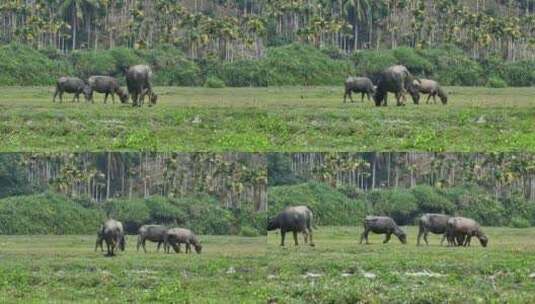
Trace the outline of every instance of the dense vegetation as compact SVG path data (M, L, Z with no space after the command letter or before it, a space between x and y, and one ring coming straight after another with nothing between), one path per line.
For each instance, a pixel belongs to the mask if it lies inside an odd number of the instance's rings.
M402 225L414 225L418 216L426 212L443 213L474 218L484 225L491 226L509 226L519 228L535 226L535 203L517 196L504 200L496 200L492 194L477 186L455 187L447 189L439 189L423 185L408 189L380 189L355 195L346 189L334 189L323 183L312 182L288 186L280 186L270 187L268 192L269 204L269 215L273 216L287 206L302 204L309 206L317 216L316 221L319 225L361 225L363 218L367 215L389 215Z
M97 204L86 199L70 199L62 195L51 193L17 196L0 199L0 234L92 234L96 232L103 220L109 217L122 221L128 233L135 234L140 226L144 224L162 224L170 226L187 227L200 234L222 235L227 234L254 236L265 233L265 226L266 216L264 212L258 212L248 209L229 209L221 207L216 199L207 195L189 196L174 199L155 196L145 199L125 199L111 200L101 204Z
M535 85L535 60L505 61L497 57L483 60L473 60L461 50L451 45L421 50L403 47L392 50L372 51L364 50L349 56L297 43L278 47L267 48L266 55L258 59L238 59L231 62L226 62L215 58L193 60L172 45L165 45L152 49L135 50L127 48L93 51L79 51L63 54L53 50L37 50L21 44L11 44L0 47L0 85L53 85L60 75L75 75L85 79L92 75L111 75L117 77L123 82L123 71L130 65L141 63L151 64L155 71L154 84L165 86L196 86L203 85L214 88L229 86L332 85L341 85L348 75L366 75L371 76L392 64L405 64L415 75L436 79L445 85L482 86L500 87L507 86L528 86Z
M296 153L294 154L270 154L268 160L268 173L270 185L268 195L271 217L287 205L306 204L317 213L319 223L323 225L352 225L359 224L364 215L370 214L391 216L401 224L413 224L415 217L426 212L435 212L468 216L476 219L485 225L523 227L535 225L535 165L533 155L529 154L499 153L480 154L430 153Z

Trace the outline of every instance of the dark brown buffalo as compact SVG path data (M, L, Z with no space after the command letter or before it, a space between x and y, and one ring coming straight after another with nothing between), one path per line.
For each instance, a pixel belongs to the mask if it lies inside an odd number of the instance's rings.
M446 238L447 225L450 216L441 214L428 213L430 214L425 214L421 216L418 223L419 225L419 231L417 239L417 245L420 245L420 240L422 236L427 246L428 244L427 236L429 232L436 234L442 234L443 236L441 240L441 246Z
M85 91L87 87L86 83L82 80L78 78L74 77L62 77L58 79L56 84L56 88L53 99L54 103L58 94L60 99L60 103L64 102L63 101L63 96L64 92L74 94L73 97L72 102L78 101L79 103L79 98L80 94L84 94L87 101L88 97Z
M374 98L376 106L387 106L388 91L395 94L398 106L405 105L402 101L406 100L405 94L409 92L413 98L413 102L418 105L419 97L417 89L413 85L415 78L408 70L405 66L398 65L390 67L378 75L377 80L377 89Z
M369 102L371 100L371 96L375 93L375 87L370 79L365 77L348 77L345 82L345 86L344 103L346 103L347 96L349 96L351 102L354 102L352 98L352 93L361 93L361 102L365 101L364 100L364 96L366 95Z
M472 236L473 237L477 237L484 248L488 245L488 237L483 233L479 224L474 220L469 218L461 217L453 217L448 220L447 234L449 246L470 246Z
M383 243L388 243L390 240L392 234L398 237L401 243L406 244L406 235L404 231L399 228L399 227L392 218L384 216L367 216L363 221L364 230L362 234L361 233L360 245L365 238L367 244L369 244L368 239L368 235L370 231L377 234L386 234L386 237Z
M104 104L106 104L109 95L111 95L113 104L115 101L115 93L120 97L121 103L126 103L128 100L128 95L120 86L118 82L115 78L107 76L91 76L88 80L88 88L85 93L88 97L89 101L93 102L93 93L96 92L100 93L105 94Z
M313 213L307 206L298 206L287 208L276 216L268 221L267 231L272 231L280 228L281 236L281 246L284 246L285 236L286 232L293 232L294 240L296 247L298 244L297 233L303 233L305 242L306 244L310 237L310 246L315 246L313 242L312 228L313 224Z
M138 233L137 252L141 246L146 254L146 248L145 244L147 240L157 243L157 252L165 240L165 235L168 229L164 226L158 225L144 225L139 228Z
M137 65L128 69L126 73L126 79L128 90L132 100L134 106L142 107L143 105L145 96L149 96L149 106L155 105L157 101L158 96L153 92L151 84L152 71L149 66L145 65Z

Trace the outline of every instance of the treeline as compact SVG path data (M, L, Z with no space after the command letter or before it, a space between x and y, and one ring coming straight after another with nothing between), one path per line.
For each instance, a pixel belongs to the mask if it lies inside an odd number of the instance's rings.
M400 225L415 225L418 217L426 212L442 213L473 218L484 225L491 226L508 226L518 228L523 228L535 226L535 203L517 195L502 199L498 199L486 189L476 185L456 186L448 188L439 188L426 185L419 185L409 188L378 189L365 192L356 192L347 187L339 188L334 188L322 182L307 182L290 185L269 187L269 217L273 216L288 206L304 204L310 207L316 216L315 220L318 225L362 225L363 218L367 215L382 215L391 216Z
M3 22L0 28L0 41L5 43L20 42L39 49L52 48L65 52L82 49L89 50L109 49L119 47L143 49L156 47L162 44L172 44L194 59L215 56L228 62L241 58L261 58L266 48L294 42L303 42L319 48L328 47L348 53L364 49L382 50L406 46L419 49L447 44L456 44L473 58L496 56L508 60L533 59L533 36L535 3L531 0L487 1L431 0L230 0L223 1L209 0L160 0L156 1L140 0L5 0L0 5L0 16Z
M186 227L200 234L232 234L246 236L256 236L265 233L266 219L266 212L259 212L250 208L225 208L220 205L216 197L205 195L193 195L176 198L154 196L144 199L113 199L97 205L86 198L70 198L60 194L48 192L42 194L15 196L0 199L0 234L94 234L105 219L110 217L122 221L128 233L135 234L140 226L144 224L161 224L172 226Z
M83 199L97 206L113 199L135 200L157 196L172 198L180 198L193 195L206 194L216 198L221 207L229 209L248 209L260 212L267 210L267 176L265 160L262 155L239 153L216 154L212 153L109 153L48 154L28 153L0 154L0 197L34 194L49 191L62 194L72 200Z
M535 155L527 153L389 153L370 152L366 153L276 153L268 155L269 206L270 214L284 206L305 203L318 210L320 217L328 224L353 224L367 214L384 214L392 216L402 223L411 223L414 217L425 212L442 212L469 216L476 218L487 225L505 225L520 226L535 225Z
M108 50L90 51L78 51L66 54L61 53L56 50L37 50L21 44L12 44L0 47L0 85L54 85L59 76L72 75L86 79L92 75L108 75L117 77L124 84L123 70L130 65L144 63L151 65L154 71L154 84L161 86L194 86L221 87L299 85L341 85L348 75L366 75L371 76L389 66L395 64L405 64L416 76L436 79L444 85L483 86L499 87L512 86L528 86L535 85L535 60L512 61L508 62L496 57L479 60L473 60L460 49L452 45L444 45L439 48L428 48L420 50L405 47L380 51L361 51L352 55L347 55L335 49L317 48L305 44L295 43L283 46L267 48L263 57L256 59L237 59L233 61L224 61L215 57L206 57L199 59L191 59L173 45L163 45L150 49L113 48Z

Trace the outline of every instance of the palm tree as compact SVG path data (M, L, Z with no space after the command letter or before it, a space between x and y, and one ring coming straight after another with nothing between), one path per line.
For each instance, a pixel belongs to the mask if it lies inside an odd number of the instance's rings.
M78 28L80 21L85 19L87 15L92 13L98 6L99 2L96 0L65 0L60 4L59 11L66 17L70 17L71 21L72 37L72 49L75 50L77 45L77 40Z

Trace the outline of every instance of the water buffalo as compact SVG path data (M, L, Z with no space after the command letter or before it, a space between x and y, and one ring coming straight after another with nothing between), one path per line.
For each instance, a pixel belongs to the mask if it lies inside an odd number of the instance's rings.
M364 230L361 236L360 245L365 238L367 244L369 244L368 239L368 235L370 231L379 234L386 234L386 237L383 243L389 242L392 234L397 236L401 243L406 244L406 235L404 231L399 228L399 227L392 218L384 216L367 216L364 220L363 224L364 226Z
M346 103L347 96L349 96L351 102L353 103L352 94L353 92L357 93L361 93L361 102L365 101L364 100L364 96L367 96L368 101L370 101L370 95L375 94L376 89L372 82L369 78L363 77L348 77L345 82L345 86L344 103Z
M486 247L488 243L488 239L486 235L482 232L479 223L472 219L463 217L453 217L448 220L447 229L447 235L449 246L455 246L456 240L458 246L470 246L472 236L473 237L477 237L483 247Z
M118 248L122 251L126 250L125 249L126 243L124 233L124 229L122 223L113 219L109 219L104 223L102 227L101 234L103 239L106 243L107 247L107 256L114 256L116 248Z
M103 249L103 244L104 240L103 235L103 226L101 226L97 232L97 237L95 245L95 253L100 246L100 248L102 253Z
M165 240L165 234L167 230L166 226L156 225L144 225L139 228L138 233L137 252L141 246L146 254L146 245L145 247L146 240L157 243L157 252Z
M418 104L419 99L417 88L414 87L413 83L415 79L405 66L397 65L388 68L377 76L377 89L374 98L376 106L387 105L388 92L394 93L396 97L398 106L405 105L400 101L406 99L405 95L408 91L411 95L415 104Z
M129 94L131 95L133 106L137 106L141 107L143 105L145 96L149 96L149 106L155 105L157 101L157 95L153 92L151 87L150 80L152 76L152 72L149 66L145 65L136 65L128 69L126 73L126 80Z
M169 247L172 246L176 253L180 253L181 245L183 242L186 246L186 253L191 253L191 245L193 245L197 253L200 254L202 250L202 246L196 235L190 230L181 228L174 228L166 231L164 238L164 248L165 252L170 253Z
M85 91L86 97L87 95L89 101L93 102L93 93L96 92L100 93L105 94L104 104L106 104L109 95L111 94L112 102L115 103L115 93L120 97L121 103L126 103L128 100L128 95L120 86L118 82L115 78L107 76L91 76L88 80L88 86Z
M294 207L289 207L273 218L269 220L267 230L270 231L280 229L281 235L281 246L284 246L285 236L286 232L293 231L294 240L296 247L298 244L297 233L303 233L305 243L307 243L310 238L310 246L315 246L313 242L312 228L313 224L313 213L307 206L298 206Z
M85 82L79 78L73 77L62 77L57 80L55 94L54 92L53 102L55 102L58 95L60 99L60 103L64 102L63 101L63 96L64 92L74 94L72 102L79 101L79 97L82 92L85 96L86 100L88 99L88 95L86 95L86 90L87 86Z
M433 101L436 105L436 96L438 95L443 105L446 105L448 101L448 95L440 85L436 81L427 79L413 80L413 87L420 93L429 94L425 104L428 104L431 97L433 98ZM420 97L418 93L418 98Z
M446 238L447 224L450 216L442 214L436 214L430 213L422 215L419 219L419 231L417 239L417 245L419 246L422 235L427 246L428 244L427 236L429 232L436 234L442 234L443 236L441 240L441 246Z

